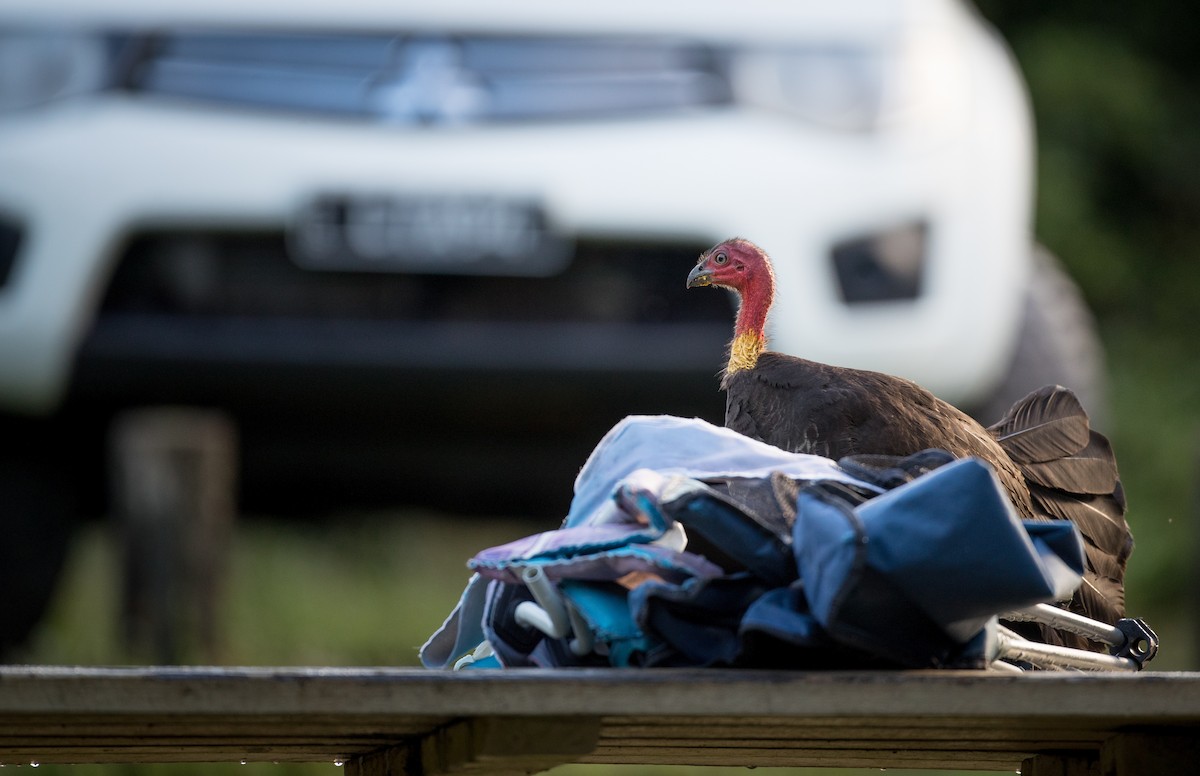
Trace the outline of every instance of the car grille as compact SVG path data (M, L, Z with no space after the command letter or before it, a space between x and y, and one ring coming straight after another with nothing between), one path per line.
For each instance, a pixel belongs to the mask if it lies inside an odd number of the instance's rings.
M725 59L717 48L692 42L656 39L511 37L489 36L260 34L191 31L120 37L113 42L121 54L116 86L139 95L193 99L253 108L283 110L405 124L450 124L544 120L661 113L729 103L730 89Z
M704 245L664 245L583 240L577 242L567 270L550 277L511 277L304 270L290 260L283 235L272 233L142 234L131 241L118 265L101 308L101 317L128 314L209 319L292 319L414 322L597 323L637 324L710 322L727 326L732 318L731 306L707 294L687 293L682 279Z

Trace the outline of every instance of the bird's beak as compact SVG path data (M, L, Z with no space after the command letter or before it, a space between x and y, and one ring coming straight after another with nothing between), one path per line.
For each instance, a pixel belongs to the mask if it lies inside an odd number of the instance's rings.
M711 272L702 264L697 264L691 271L687 278L687 288L691 288L712 285L712 279Z

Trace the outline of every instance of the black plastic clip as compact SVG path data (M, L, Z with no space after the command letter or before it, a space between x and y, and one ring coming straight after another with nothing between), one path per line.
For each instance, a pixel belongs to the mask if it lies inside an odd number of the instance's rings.
M1125 643L1113 649L1113 654L1118 657L1128 658L1137 663L1139 670L1157 654L1159 643L1158 638L1154 631L1140 618L1125 618L1118 621L1115 627L1120 630L1125 637Z

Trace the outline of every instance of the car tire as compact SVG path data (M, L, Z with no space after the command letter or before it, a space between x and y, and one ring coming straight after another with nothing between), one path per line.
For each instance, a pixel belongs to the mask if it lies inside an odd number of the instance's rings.
M1102 429L1106 419L1105 357L1096 322L1077 285L1048 250L1038 245L1035 249L1033 279L1026 295L1024 315L1016 349L1003 379L989 398L971 413L986 425L996 422L1013 403L1039 387L1050 384L1060 384L1073 390L1090 416L1094 428Z
M0 457L0 531L4 532L0 545L0 592L0 660L19 658L22 649L49 606L64 564L77 520L77 509L73 488L65 471L55 463L64 451L56 450L51 438L38 433L35 425L24 419L13 420L5 418L0 423L5 432Z

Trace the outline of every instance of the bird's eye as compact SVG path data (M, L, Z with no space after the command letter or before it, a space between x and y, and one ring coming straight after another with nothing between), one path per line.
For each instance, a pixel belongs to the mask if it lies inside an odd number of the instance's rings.
M723 252L718 252L714 258L714 263L719 265L723 265L727 263L728 259L727 254Z

